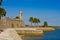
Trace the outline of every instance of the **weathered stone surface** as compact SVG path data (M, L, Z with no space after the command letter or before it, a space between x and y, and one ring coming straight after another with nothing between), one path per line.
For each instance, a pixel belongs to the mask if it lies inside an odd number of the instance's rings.
M22 39L17 33L15 30L11 30L7 29L5 30L3 31L5 32L1 32L0 35L0 40L22 40Z

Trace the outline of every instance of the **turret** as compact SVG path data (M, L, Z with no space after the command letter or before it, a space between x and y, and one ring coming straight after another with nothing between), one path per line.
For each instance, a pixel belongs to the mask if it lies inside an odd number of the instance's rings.
M23 13L24 12L20 11L19 19L22 20L23 20Z

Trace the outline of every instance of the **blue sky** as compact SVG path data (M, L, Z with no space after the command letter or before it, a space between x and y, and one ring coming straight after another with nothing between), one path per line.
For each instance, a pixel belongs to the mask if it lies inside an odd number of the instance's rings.
M60 0L4 0L2 5L3 9L4 7L7 13L7 15L5 16L12 18L13 18L19 15L19 11L22 10L23 12L23 19L25 23L26 24L30 24L29 19L29 17L33 16L31 17L36 17L40 19L41 23L40 21L40 25L43 25L44 21L47 21L48 23L48 25L54 25L58 26L56 25L60 26Z

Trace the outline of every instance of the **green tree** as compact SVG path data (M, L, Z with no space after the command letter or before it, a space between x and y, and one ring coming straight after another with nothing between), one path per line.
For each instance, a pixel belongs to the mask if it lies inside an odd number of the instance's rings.
M14 18L19 19L19 17L17 16Z
M2 4L3 0L0 0L0 7Z
M36 18L34 18L33 23L35 23L36 26L37 23L37 26L39 22L40 24L40 19Z
M29 21L31 22L31 26L33 22L36 26L37 23L37 26L39 22L40 24L40 19L36 18L30 17Z
M1 7L3 0L0 0L0 20L2 16L6 16L6 12L4 8L1 8Z
M33 17L30 17L29 20L31 22L31 26L33 22Z
M48 25L47 21L44 21L44 27L48 27Z
M0 20L2 16L6 16L6 12L5 9L1 8L0 9Z
M40 23L40 19L37 19L37 22L36 22L38 26L38 23Z
M35 26L37 22L37 18L33 18L33 23L35 23Z

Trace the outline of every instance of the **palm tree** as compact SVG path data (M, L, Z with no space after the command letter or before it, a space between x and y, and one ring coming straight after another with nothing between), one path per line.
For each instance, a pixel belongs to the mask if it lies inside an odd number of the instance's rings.
M37 19L37 26L38 24L39 22L40 24L40 19Z
M40 23L40 19L36 18L30 17L29 21L31 22L31 26L33 22L35 25L39 23Z
M34 23L36 24L40 23L40 19L36 18L34 18Z
M29 20L31 23L31 27L33 22L33 17L30 17Z
M44 21L44 27L47 27L48 25L47 21Z
M2 4L3 0L0 0L0 7Z
M37 18L33 18L33 23L35 23L35 26L37 22Z
M2 16L6 16L6 12L5 9L1 8L0 9L0 20Z

